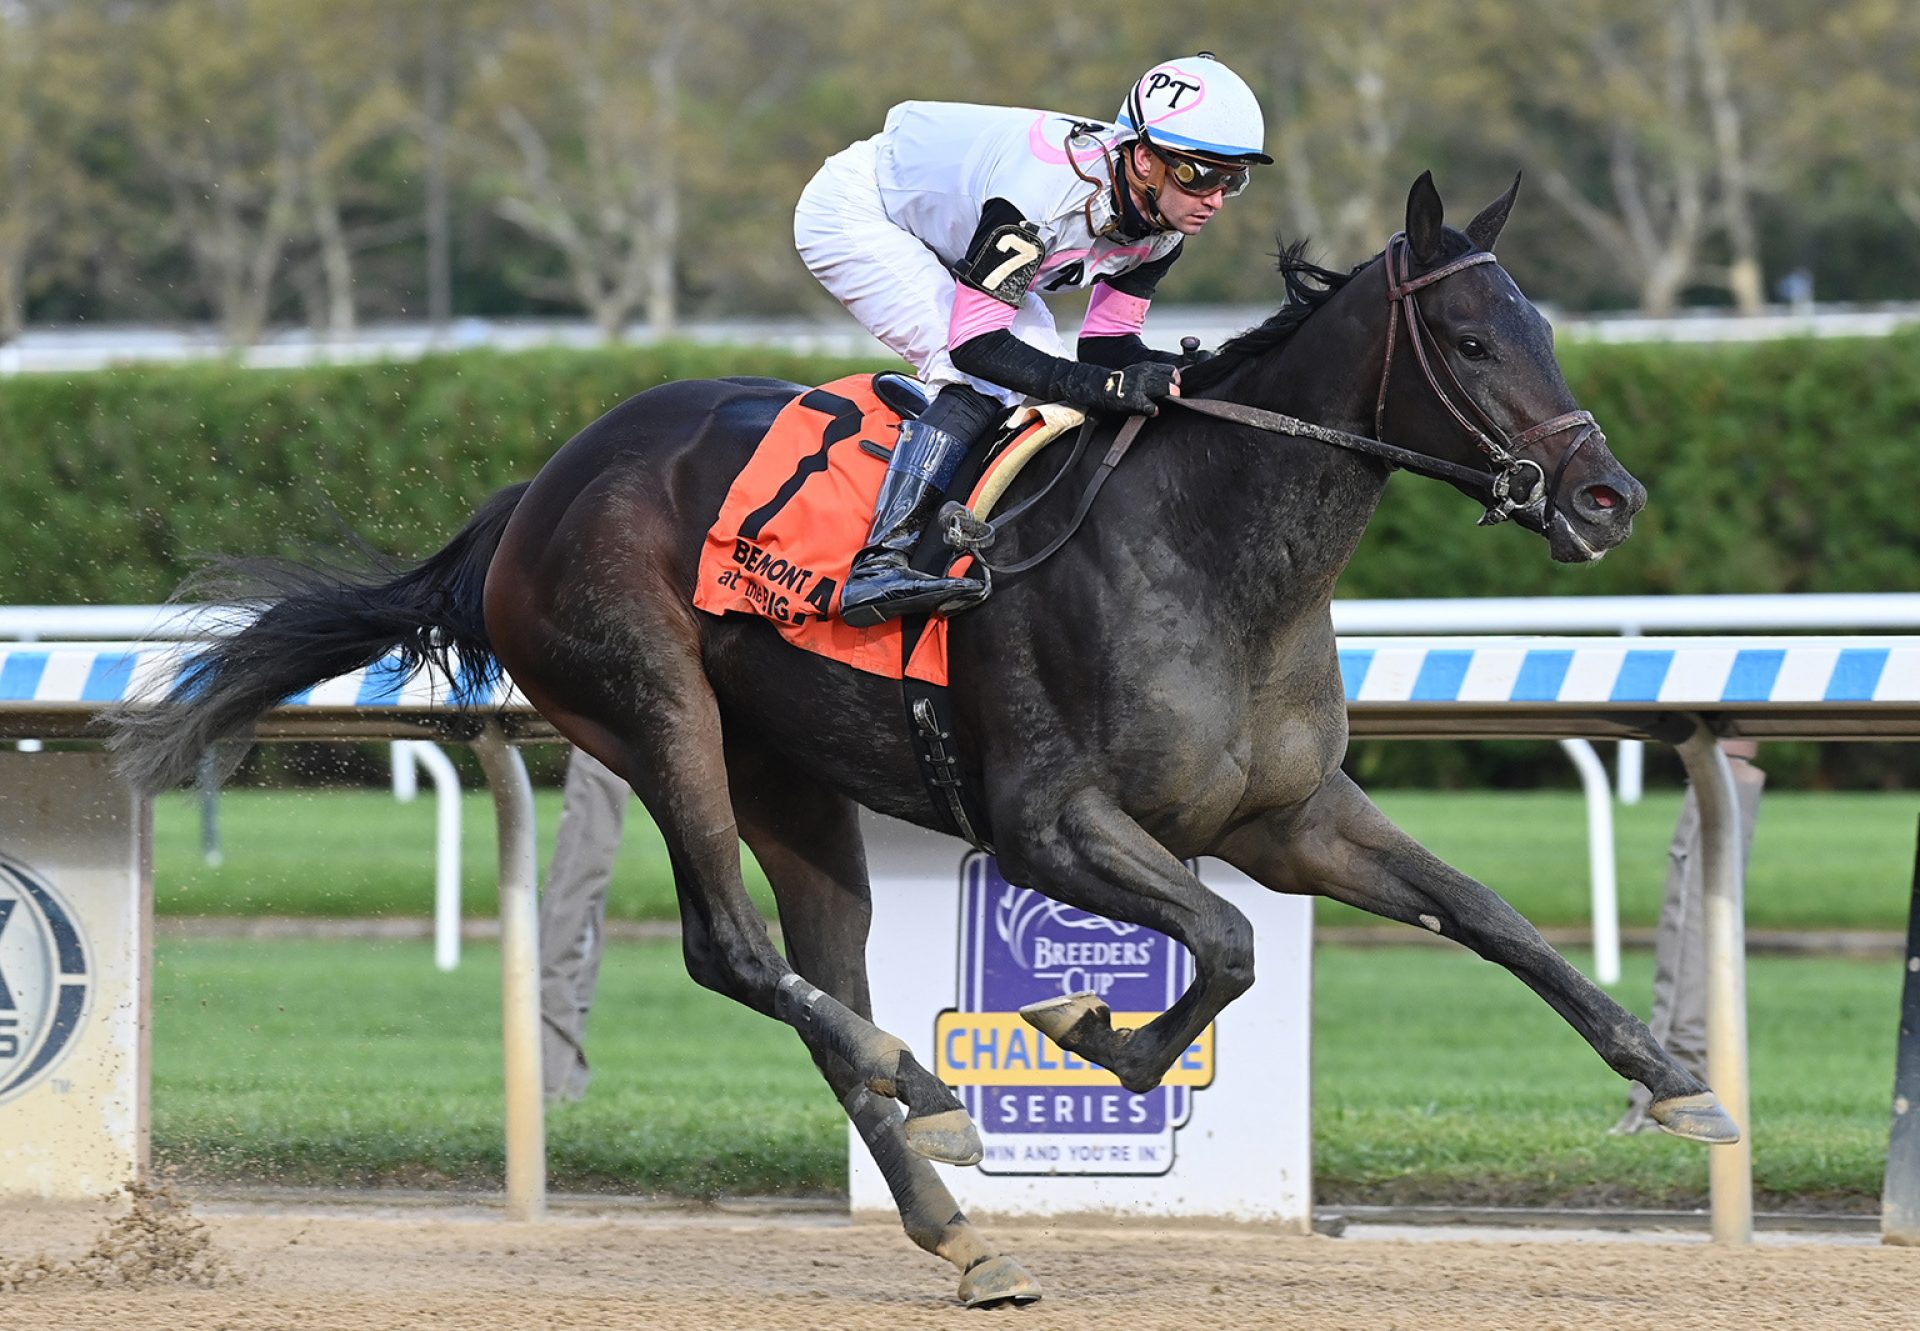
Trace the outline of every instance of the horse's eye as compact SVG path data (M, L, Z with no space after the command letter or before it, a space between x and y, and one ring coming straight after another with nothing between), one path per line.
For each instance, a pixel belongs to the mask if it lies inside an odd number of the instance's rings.
M1463 337L1457 345L1461 354L1467 358L1476 360L1485 358L1489 354L1486 345L1478 339L1473 337Z

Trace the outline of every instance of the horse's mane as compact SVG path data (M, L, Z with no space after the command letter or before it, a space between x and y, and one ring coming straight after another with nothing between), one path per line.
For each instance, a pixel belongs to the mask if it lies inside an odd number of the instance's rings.
M1356 275L1380 256L1373 256L1345 273L1320 266L1303 257L1310 241L1303 239L1284 245L1275 256L1287 296L1280 308L1259 326L1230 338L1208 359L1181 371L1182 390L1197 393L1215 386L1247 362L1267 355L1285 344L1303 323Z
M1344 273L1317 265L1303 257L1310 241L1303 239L1282 246L1275 258L1286 290L1286 302L1262 324L1223 343L1211 358L1182 370L1181 380L1183 391L1199 393L1217 385L1246 363L1281 348L1308 319L1360 272L1382 258L1379 252ZM1449 229L1444 232L1443 257L1455 257L1452 251L1472 248L1464 236Z

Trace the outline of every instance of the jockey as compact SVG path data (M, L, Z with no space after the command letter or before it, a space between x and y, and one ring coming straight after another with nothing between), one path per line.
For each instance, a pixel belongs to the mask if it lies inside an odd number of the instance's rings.
M1091 410L1153 414L1159 401L1178 395L1179 356L1147 350L1139 335L1156 283L1224 201L1244 190L1252 164L1266 162L1262 111L1247 84L1209 53L1154 66L1129 91L1113 126L1047 111L908 101L891 109L882 132L829 158L802 193L794 220L797 249L812 273L865 327L916 369L937 396L920 418L904 421L882 485L869 534L842 591L842 619L863 628L900 615L965 609L985 597L984 582L919 572L908 565L913 550L970 445L1022 400L1065 401ZM1042 295L1089 286L1092 290L1075 357L1066 352Z

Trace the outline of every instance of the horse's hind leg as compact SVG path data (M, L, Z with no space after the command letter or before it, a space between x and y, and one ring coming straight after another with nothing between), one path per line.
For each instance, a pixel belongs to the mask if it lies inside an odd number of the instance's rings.
M729 743L729 771L734 808L744 837L773 886L789 958L799 973L863 1018L872 1019L864 955L871 913L867 873L855 806L847 798L798 776L769 754L743 754L741 745ZM1017 1260L999 1253L969 1221L930 1163L909 1146L900 1113L891 1103L872 1094L848 1065L835 1055L815 1055L818 1065L885 1177L909 1237L924 1250L950 1261L962 1274L959 1296L969 1307L1039 1299L1039 1285Z
M568 737L627 779L656 822L667 846L683 920L683 948L688 971L697 982L794 1027L815 1057L839 1056L868 1090L903 1101L908 1110L907 1139L919 1153L950 1163L971 1164L981 1159L980 1139L958 1098L915 1060L904 1042L874 1026L796 972L775 948L741 881L739 838L730 798L717 700L699 664L696 631L685 608L674 606L609 637L603 654L556 663L551 657L526 661L496 632L496 648L528 699ZM647 600L634 599L627 613L644 612Z
M1445 864L1392 824L1351 780L1339 773L1303 806L1242 825L1219 848L1220 855L1269 888L1287 892L1320 894L1454 939L1518 976L1580 1033L1618 1074L1645 1085L1654 1099L1649 1112L1670 1133L1710 1143L1735 1142L1739 1130L1711 1091L1660 1047L1646 1027L1562 958L1519 913L1489 888Z

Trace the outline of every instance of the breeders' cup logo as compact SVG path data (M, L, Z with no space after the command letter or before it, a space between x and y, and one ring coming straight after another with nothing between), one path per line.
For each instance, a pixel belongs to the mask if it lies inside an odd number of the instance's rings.
M1111 920L1061 904L1003 880L992 857L974 854L962 863L959 1005L940 1014L935 1029L935 1073L956 1089L983 1136L982 1172L993 1174L1166 1174L1173 1166L1176 1131L1188 1122L1196 1089L1212 1084L1214 1070L1214 1028L1210 1025L1170 1070L1161 1087L1141 1096L1126 1091L1112 1073L1061 1049L1018 1016L1020 1007L1051 997L1091 991L1110 1005L1114 1026L1138 1028L1168 1009L1193 980L1193 961L1183 947L1151 929Z
M0 854L0 1103L27 1089L53 1068L72 1042L87 1011L90 970L85 942L69 909L45 879L17 861Z

